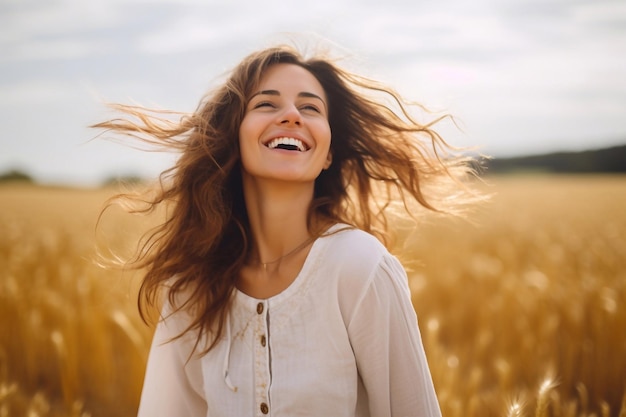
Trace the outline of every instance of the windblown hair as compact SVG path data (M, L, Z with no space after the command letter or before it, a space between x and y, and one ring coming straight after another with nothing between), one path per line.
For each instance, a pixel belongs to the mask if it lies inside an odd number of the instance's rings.
M251 253L251 234L243 199L238 133L248 101L268 67L281 63L295 64L309 71L320 82L327 96L331 141L332 163L316 180L309 218L346 223L376 235L384 241L388 224L386 210L391 203L401 201L406 209L411 201L428 210L445 211L449 208L434 193L432 199L426 196L425 189L437 190L441 181L455 182L471 171L466 159L454 155L453 151L431 127L441 118L421 125L408 113L409 106L391 89L342 69L330 60L322 57L306 58L290 47L279 46L251 54L238 65L224 84L203 99L195 113L182 116L178 122L167 121L165 113L134 106L116 105L112 106L128 117L101 122L95 126L180 152L180 157L172 168L162 173L157 192L147 199L147 207L135 211L149 212L164 204L169 206L166 220L144 238L131 265L146 271L139 294L140 312L145 320L147 308L156 305L160 288L168 287L168 299L175 309L189 310L193 319L186 331L197 331L197 344L204 336L210 336L205 352L213 347L221 335L238 274ZM146 196L123 194L117 200L146 202Z

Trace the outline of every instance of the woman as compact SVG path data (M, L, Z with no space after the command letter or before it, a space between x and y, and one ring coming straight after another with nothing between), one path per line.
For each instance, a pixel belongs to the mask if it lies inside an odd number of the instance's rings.
M455 168L465 171L463 161L440 157L433 149L446 150L446 145L433 130L412 120L396 93L342 70L326 58L305 58L286 46L259 51L242 60L222 87L204 99L196 112L177 123L164 122L140 107L116 107L138 121L117 119L97 125L148 141L162 143L182 151L176 166L164 174L159 193L150 203L151 210L161 203L171 204L169 217L145 243L134 264L147 270L140 294L143 308L156 303L158 293L164 294L164 304L151 349L139 411L141 417L172 416L440 416L440 412L426 360L404 269L383 245L387 222L385 209L395 201L416 202L429 210L439 210L421 193L426 185L438 188L440 178L456 179ZM383 92L394 100L399 113L362 92Z

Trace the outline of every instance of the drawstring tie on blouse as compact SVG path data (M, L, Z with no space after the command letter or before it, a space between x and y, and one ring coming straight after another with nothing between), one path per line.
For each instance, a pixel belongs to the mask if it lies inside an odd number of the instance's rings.
M229 374L229 369L230 355L232 346L231 327L231 322L230 315L228 313L226 323L226 341L227 345L226 348L226 353L224 358L223 369L224 381L228 388L234 392L238 392L238 387L234 386L231 381Z

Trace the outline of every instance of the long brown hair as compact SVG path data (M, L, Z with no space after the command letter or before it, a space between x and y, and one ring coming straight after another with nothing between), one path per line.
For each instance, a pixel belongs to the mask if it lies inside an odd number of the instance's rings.
M347 223L376 235L384 241L387 228L387 206L396 201L403 201L405 208L412 200L430 211L449 209L434 195L426 197L424 188L436 190L443 179L455 181L470 171L466 159L453 156L452 150L431 127L435 122L420 125L408 112L409 107L393 90L339 68L332 60L321 57L305 58L291 47L282 46L266 49L249 55L236 67L223 85L203 99L196 112L184 116L177 122L167 121L166 116L142 107L118 105L112 107L128 116L97 124L93 127L106 129L178 151L181 155L173 167L161 174L159 185L142 212L152 211L163 203L169 206L167 219L145 237L131 265L146 270L139 294L140 311L144 320L147 307L156 305L159 289L168 287L168 300L175 308L191 311L192 320L186 331L197 331L198 343L203 336L211 336L206 352L216 344L220 336L238 275L251 250L251 234L243 200L238 133L248 100L266 70L274 64L287 63L301 66L314 75L324 88L329 105L332 163L317 179L309 217L318 216L327 221ZM146 196L118 195L117 200L133 200L146 202Z

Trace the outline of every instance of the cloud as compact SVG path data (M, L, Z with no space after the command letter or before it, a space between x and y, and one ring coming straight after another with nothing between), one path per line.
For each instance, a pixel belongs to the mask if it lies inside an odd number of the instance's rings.
M620 0L612 0L614 1L583 2L576 7L573 12L574 19L582 22L605 23L615 22L624 24L626 21L626 3ZM626 27L621 24L621 30L626 32Z
M71 60L88 57L99 54L112 48L105 43L71 38L62 38L60 39L38 39L25 42L17 46L4 48L4 53L0 58L0 62L29 61Z
M66 0L53 2L27 1L0 4L0 25L3 29L0 35L0 47L4 53L0 56L0 63L30 61L53 60L57 59L66 60L86 57L106 49L106 43L101 39L96 39L92 34L112 27L120 19L120 15L114 8L108 7L105 3L96 1L85 2L76 0Z
M243 38L249 37L251 26L239 21L237 26L232 25L232 21L224 11L219 11L208 13L187 13L169 20L166 25L159 27L153 27L138 36L135 42L137 51L148 54L177 54L197 50L224 47Z
M41 104L45 103L52 104L71 100L76 98L74 83L64 80L52 79L44 80L41 79L29 81L25 80L15 83L4 85L0 91L0 104L10 103L13 105L22 105L36 102Z
M423 2L358 0L324 0L295 4L280 1L152 0L3 0L0 4L0 106L8 117L0 128L0 138L12 138L0 154L0 166L9 154L35 163L42 173L48 168L61 172L73 166L63 159L64 150L85 138L84 125L103 119L101 100L130 102L191 111L212 82L250 52L282 40L313 48L327 38L349 68L391 84L407 97L439 109L449 110L460 118L473 142L486 147L487 152L526 152L548 146L567 148L585 140L626 134L626 121L623 116L626 98L626 4L621 0L513 0L505 2L491 0ZM80 170L105 170L114 160L132 165L133 156L125 159L111 153L80 149L85 161Z
M42 36L55 36L100 29L111 27L121 18L120 10L103 1L94 0L87 2L76 0L59 0L54 2L32 1L15 1L8 6L4 1L0 6L1 15L0 21L3 26L3 34L0 38L5 41L10 40L21 41Z

